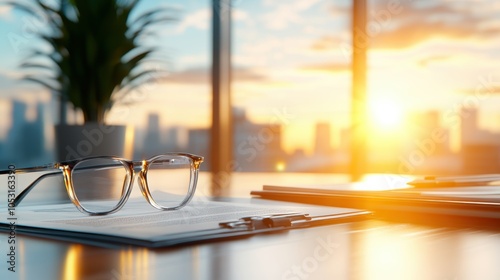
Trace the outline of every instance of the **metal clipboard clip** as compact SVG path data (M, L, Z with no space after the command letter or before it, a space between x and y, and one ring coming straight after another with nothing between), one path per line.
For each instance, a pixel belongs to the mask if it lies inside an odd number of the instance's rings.
M222 227L231 229L240 228L244 228L247 230L254 230L270 228L288 227L292 226L293 222L298 221L307 221L311 220L310 214L288 213L283 214L278 214L259 216L255 216L243 217L236 221L224 222L218 224Z

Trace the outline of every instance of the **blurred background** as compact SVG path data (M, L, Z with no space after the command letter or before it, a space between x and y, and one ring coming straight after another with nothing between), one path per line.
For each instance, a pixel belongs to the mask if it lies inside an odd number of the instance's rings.
M367 143L365 171L369 173L430 174L465 174L498 172L500 164L500 2L491 0L461 1L436 0L398 1L367 0L367 25L362 38L352 38L352 0L298 0L282 1L260 0L221 1L221 12L230 11L231 34L233 143L234 172L302 172L349 173L351 135L352 75L353 39L367 46L366 74L367 78ZM110 109L106 116L106 123L132 125L134 129L134 158L138 159L165 152L181 151L204 155L209 154L212 113L211 70L212 57L211 32L212 2L207 0L173 1L142 0L138 12L159 6L173 8L177 20L154 27L158 37L142 43L159 46L159 54L168 62L149 66L166 70L168 75L148 81ZM48 163L54 160L54 124L59 123L59 99L41 86L21 80L23 73L19 66L29 53L31 46L42 43L34 34L45 27L40 20L3 4L0 8L0 99L0 170L12 163L18 167ZM67 105L67 122L73 124L83 122L82 113ZM202 166L209 171L210 161Z

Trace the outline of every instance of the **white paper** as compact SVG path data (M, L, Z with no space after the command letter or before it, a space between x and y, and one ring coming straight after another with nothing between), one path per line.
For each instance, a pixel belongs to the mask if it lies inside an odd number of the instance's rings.
M290 213L299 213L310 214L311 216L353 212L354 210L341 208L306 206L279 206L245 203L239 203L219 202L195 199L182 209L171 211L161 211L152 207L142 198L134 198L129 200L121 210L113 214L102 216L89 216L82 213L72 204L45 205L29 206L24 207L21 205L15 209L15 222L18 229L22 231L24 226L53 230L67 231L70 238L73 232L90 234L87 238L91 239L93 235L105 235L129 238L137 240L154 241L170 236L186 234L198 231L220 229L219 222L226 222L235 221L243 217ZM0 207L1 223L5 225L9 223L8 209Z

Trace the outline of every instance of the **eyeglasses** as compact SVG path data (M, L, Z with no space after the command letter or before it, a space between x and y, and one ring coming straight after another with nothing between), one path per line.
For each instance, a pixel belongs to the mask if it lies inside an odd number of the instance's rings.
M43 174L17 195L14 201L14 206L18 205L31 190L42 180L47 177L62 174L68 195L73 204L83 213L90 215L106 215L116 212L122 208L130 195L135 177L138 174L141 193L152 206L160 210L176 210L186 205L191 199L195 192L200 164L203 162L203 157L184 153L170 153L162 155L155 156L147 160L137 161L131 161L115 157L102 156L92 157L52 164L43 166L15 169L16 174L44 171L58 169L58 171ZM10 174L11 170L0 171L0 174Z

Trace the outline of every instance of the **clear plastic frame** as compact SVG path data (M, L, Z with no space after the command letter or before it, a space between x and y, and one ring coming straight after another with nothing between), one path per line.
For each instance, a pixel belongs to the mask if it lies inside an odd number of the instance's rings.
M156 156L146 160L132 161L120 158L107 156L91 157L43 166L15 169L16 174L35 172L50 171L39 177L17 195L14 201L16 207L24 198L40 181L49 176L62 175L69 198L81 212L90 215L107 215L118 211L124 206L130 195L136 177L138 177L141 193L152 206L160 210L176 210L186 205L194 195L197 183L200 164L203 162L203 157L185 153L170 153ZM13 170L3 170L0 174L10 174Z

